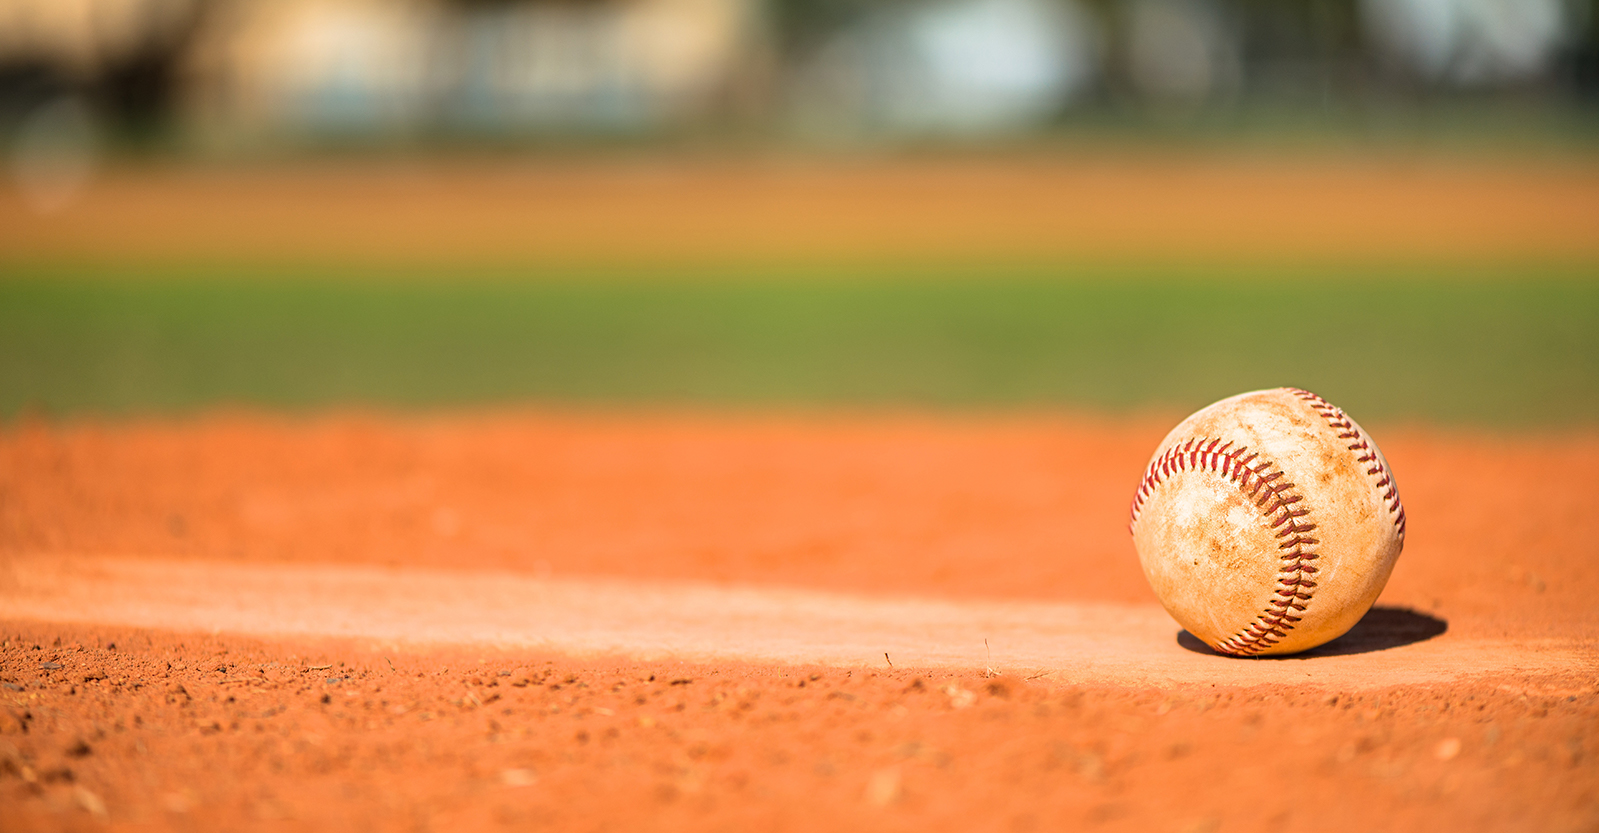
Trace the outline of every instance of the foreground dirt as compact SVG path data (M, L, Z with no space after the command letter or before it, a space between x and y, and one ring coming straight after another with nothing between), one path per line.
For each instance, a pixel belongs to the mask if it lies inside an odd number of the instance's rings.
M40 216L0 191L0 259L105 263L362 263L382 265L581 264L607 266L865 262L936 265L954 260L984 264L1109 260L1252 263L1420 260L1446 266L1484 261L1591 262L1599 252L1599 165L1581 156L1541 159L1429 158L1406 155L1130 153L1080 147L1067 152L994 157L839 159L823 158L357 161L238 168L148 167L111 171L62 212Z
M1599 823L1599 696L1592 679L1419 687L1351 693L1307 688L1182 686L1166 689L1052 685L971 671L876 670L563 658L493 650L381 654L338 642L261 643L249 639L9 624L2 647L5 709L0 712L0 796L9 830L91 828L518 829L1257 830L1593 830Z
M1023 418L508 414L400 419L353 415L294 420L240 415L137 424L19 424L0 437L0 829L452 829L456 828L663 829L1552 830L1599 830L1598 548L1582 526L1599 491L1599 436L1584 432L1528 437L1372 427L1398 477L1411 520L1410 539L1379 610L1347 638L1297 660L1238 661L1207 655L1158 618L1126 537L1126 502L1142 466L1171 419ZM899 661L863 655L889 639Z

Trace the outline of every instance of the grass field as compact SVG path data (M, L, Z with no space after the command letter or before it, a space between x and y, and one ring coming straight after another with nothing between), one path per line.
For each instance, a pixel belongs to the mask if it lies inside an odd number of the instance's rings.
M219 403L298 410L336 405L451 407L512 403L648 405L1144 409L1194 407L1236 391L1286 383L1318 390L1365 419L1548 426L1591 422L1599 411L1599 287L1572 269L1505 269L1468 281L1441 281L1423 269L1366 270L1352 279L1304 268L1267 281L1254 274L1230 280L1153 270L1053 277L1040 271L909 280L889 275L797 274L761 281L493 280L447 283L443 274L399 281L348 270L335 278L216 272L228 280L195 280L194 271L116 281L96 272L25 270L0 284L0 411L9 419L28 409L57 415L189 412Z

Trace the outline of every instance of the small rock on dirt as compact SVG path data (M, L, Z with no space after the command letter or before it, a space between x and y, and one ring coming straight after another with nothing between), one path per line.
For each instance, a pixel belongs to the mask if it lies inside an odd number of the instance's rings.
M84 810L95 816L104 817L108 815L107 807L99 796L81 785L76 785L73 791L73 798L75 803Z

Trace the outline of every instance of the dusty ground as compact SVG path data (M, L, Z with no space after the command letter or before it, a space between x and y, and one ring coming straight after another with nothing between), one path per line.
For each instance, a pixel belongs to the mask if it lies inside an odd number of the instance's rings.
M919 265L1094 261L1267 263L1425 262L1445 266L1485 262L1590 262L1599 252L1599 165L1583 156L1533 158L1316 153L1290 154L1114 152L1101 147L1002 158L675 158L531 160L338 160L319 164L201 167L151 165L110 169L61 212L40 216L0 190L0 260L90 263L366 263L457 268L472 264L631 266L867 261Z
M1377 611L1348 637L1300 659L1240 661L1214 656L1181 639L1144 588L1125 530L1126 501L1169 416L1111 422L1079 417L575 415L509 413L435 418L213 416L184 422L12 426L0 440L0 828L440 828L928 829L1599 829L1599 548L1583 528L1599 488L1599 436L1451 433L1373 426L1400 481L1412 525L1406 551Z
M466 825L590 830L665 829L1262 830L1594 830L1598 703L1590 676L1560 685L1522 680L1349 692L1306 688L1178 686L1166 689L1047 685L981 672L584 660L487 649L382 654L351 644L304 641L263 643L252 639L13 623L4 648L9 706L0 748L7 830L151 826L197 830L285 826L322 829L463 829Z

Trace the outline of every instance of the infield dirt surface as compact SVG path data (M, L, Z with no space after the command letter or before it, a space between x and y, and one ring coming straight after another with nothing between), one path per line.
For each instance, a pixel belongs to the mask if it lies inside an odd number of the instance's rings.
M1114 420L1076 415L561 413L511 412L402 417L350 413L293 419L240 414L111 423L21 421L0 432L0 827L23 829L624 829L1599 830L1599 551L1584 523L1599 492L1599 436L1585 430L1527 435L1372 426L1397 476L1411 521L1407 546L1378 608L1347 637L1299 658L1247 661L1216 656L1180 634L1146 589L1125 527L1127 500L1148 457L1177 414Z
M185 169L156 163L109 169L64 212L39 216L0 190L0 260L114 264L154 263L373 264L447 269L500 264L638 266L864 263L905 265L1049 263L1054 259L1249 263L1385 261L1439 263L1444 272L1480 263L1587 263L1599 253L1593 218L1599 211L1599 167L1584 153L1507 159L1470 155L1127 151L1087 146L1076 152L953 157L812 158L575 158L538 161L398 159Z

